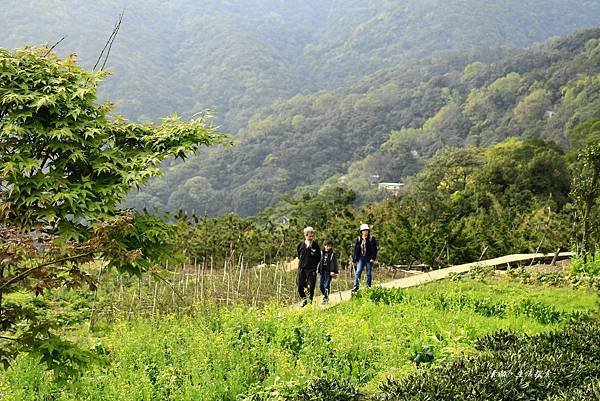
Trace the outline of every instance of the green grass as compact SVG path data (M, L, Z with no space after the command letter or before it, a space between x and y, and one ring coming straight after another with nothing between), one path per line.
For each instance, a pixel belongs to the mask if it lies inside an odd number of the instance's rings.
M418 370L443 365L461 356L477 354L474 345L477 338L501 329L530 334L550 331L563 327L573 314L594 311L598 309L598 294L591 291L527 286L502 280L475 281L465 280L433 283L416 288L386 292L389 302L375 302L379 290L364 292L362 297L323 311L315 308L292 311L274 306L258 309L245 307L225 308L209 304L196 306L191 316L166 316L156 319L122 320L108 326L92 340L98 361L80 376L67 383L55 383L43 367L26 355L20 357L11 368L0 374L0 398L8 400L235 400L260 389L272 389L269 397L290 387L322 377L348 381L366 393L372 393L389 377L402 378ZM544 324L537 314L553 311L558 318ZM523 305L534 305L533 312L523 313ZM82 331L81 336L91 335Z

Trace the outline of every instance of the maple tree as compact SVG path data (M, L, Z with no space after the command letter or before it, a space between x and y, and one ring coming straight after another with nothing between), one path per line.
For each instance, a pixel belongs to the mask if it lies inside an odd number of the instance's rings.
M210 122L207 115L191 121L183 121L177 116L166 118L160 123L139 124L111 114L113 105L109 102L100 103L97 99L97 86L108 72L84 70L73 57L60 58L49 49L28 47L11 51L0 48L0 360L6 365L19 352L35 352L50 368L71 372L86 360L86 354L60 335L60 323L47 316L35 301L49 289L83 287L94 290L95 280L85 269L85 262L101 260L109 267L131 274L142 274L150 264L173 255L174 229L158 218L128 210L120 210L119 206L131 189L139 187L149 178L160 174L160 162L170 157L183 159L197 150L200 145L208 146L223 142L225 137Z

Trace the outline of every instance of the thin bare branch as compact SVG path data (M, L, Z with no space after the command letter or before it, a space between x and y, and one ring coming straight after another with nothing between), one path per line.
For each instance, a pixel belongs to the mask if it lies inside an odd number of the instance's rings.
M121 25L124 14L124 9L119 17L119 19L118 24L117 24L114 36L110 42L107 53L101 68L100 70L104 70L106 64L112 48L112 46L115 40Z
M61 39L48 49L48 51L42 56L45 57L52 52L52 50L60 44L66 37L67 36L65 36L61 38Z
M104 60L100 70L103 70L105 66L109 56L112 45L120 28L124 15L125 9L123 9L117 20L115 26L103 48L92 70L95 71L98 65L104 56ZM104 54L106 50L107 52L105 57Z

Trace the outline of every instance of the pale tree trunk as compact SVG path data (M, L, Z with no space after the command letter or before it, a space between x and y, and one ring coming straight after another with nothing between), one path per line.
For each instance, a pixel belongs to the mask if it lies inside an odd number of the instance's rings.
M581 248L582 248L584 263L587 263L588 251L588 245L590 233L590 221L593 207L596 199L595 195L599 172L596 168L593 173L590 191L590 195L586 197L583 219L583 228Z

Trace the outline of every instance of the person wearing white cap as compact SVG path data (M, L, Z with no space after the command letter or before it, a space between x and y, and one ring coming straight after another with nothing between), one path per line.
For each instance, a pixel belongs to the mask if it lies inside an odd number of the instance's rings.
M353 261L356 266L354 285L352 291L353 292L357 292L359 288L359 285L363 269L366 269L366 288L371 287L372 281L372 268L377 256L377 242L375 237L371 235L369 224L361 224L359 230L361 234L356 239L353 256Z
M317 268L321 259L321 250L317 241L313 239L314 235L314 229L310 226L303 229L305 240L299 242L297 246L298 264L298 269L296 281L298 293L301 299L301 307L305 307L309 301L311 304L314 296L317 273ZM305 290L308 286L308 301L306 295Z

